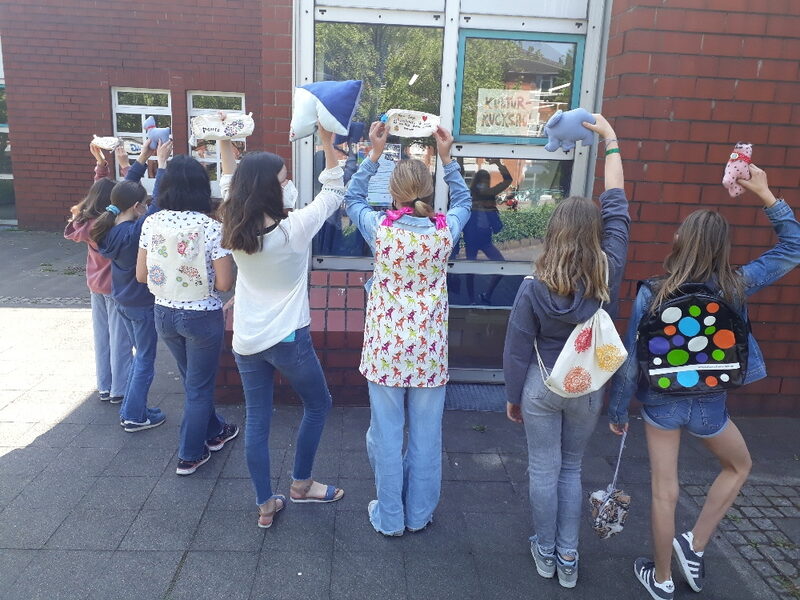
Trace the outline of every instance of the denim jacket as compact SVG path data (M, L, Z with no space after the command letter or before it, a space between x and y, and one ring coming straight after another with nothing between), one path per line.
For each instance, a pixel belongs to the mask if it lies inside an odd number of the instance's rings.
M661 394L650 388L645 377L640 377L640 369L636 351L637 332L640 323L650 306L652 293L647 286L641 286L634 303L624 342L629 354L628 358L612 379L609 400L609 418L612 423L621 424L628 422L628 409L631 397L635 394L642 404L651 405L665 404L679 400L682 396ZM764 210L778 237L778 243L771 249L741 268L745 289L745 295L749 296L786 275L800 263L800 226L792 210L782 199ZM749 335L749 356L745 383L751 383L767 376L763 355L754 337ZM691 396L700 399L724 397L725 391L705 397ZM747 319L747 308L745 303L742 307L742 317Z

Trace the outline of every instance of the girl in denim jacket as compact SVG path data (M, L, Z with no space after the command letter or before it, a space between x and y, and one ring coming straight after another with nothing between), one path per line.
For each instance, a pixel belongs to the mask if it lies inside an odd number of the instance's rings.
M667 600L673 599L674 587L671 577L670 561L673 551L680 571L694 592L702 589L704 576L703 553L717 526L737 496L750 471L751 459L741 433L728 417L725 392L688 396L664 395L649 389L647 382L640 374L636 352L636 337L639 324L648 311L674 296L684 283L701 282L717 290L746 316L746 297L786 275L800 262L800 226L789 206L770 192L765 172L751 163L749 181L738 180L739 184L759 197L778 237L775 247L739 269L729 264L730 243L728 222L718 213L707 210L696 211L686 218L676 233L672 251L665 261L666 275L656 283L654 292L641 285L635 301L626 337L629 358L612 380L609 413L611 431L620 435L628 428L628 405L634 393L642 404L652 477L652 524L655 561L639 557L634 564L635 575L653 598ZM674 514L679 491L677 465L682 427L700 438L721 463L722 470L713 483L694 528L675 537ZM748 367L744 382L750 383L766 376L763 357L755 340L750 334Z

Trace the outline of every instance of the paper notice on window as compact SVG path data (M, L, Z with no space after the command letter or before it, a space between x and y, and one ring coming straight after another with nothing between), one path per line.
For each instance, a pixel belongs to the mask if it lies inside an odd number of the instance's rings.
M440 118L433 114L417 111L393 109L386 112L386 124L390 135L401 137L427 137L433 135L440 123Z
M401 157L401 144L387 144L383 153L378 162L378 172L369 180L367 199L370 205L377 207L387 207L392 205L392 198L389 192L389 180L397 162Z
M538 91L524 90L490 89L478 88L478 102L476 116L476 134L492 135L536 137L540 136L543 125L540 120L539 110L541 103Z

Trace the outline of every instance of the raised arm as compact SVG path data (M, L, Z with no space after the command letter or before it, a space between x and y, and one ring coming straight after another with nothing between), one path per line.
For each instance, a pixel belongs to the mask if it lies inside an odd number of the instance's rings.
M150 144L145 142L142 146L141 151L135 162L131 165L125 177L125 180L139 182L146 172L148 159L155 153L155 150L150 149Z
M297 234L292 240L301 245L307 244L319 230L327 218L340 207L345 192L343 180L343 171L338 164L338 159L333 144L333 133L319 125L318 130L325 156L325 169L318 178L323 187L312 202L303 208L294 211L289 215L293 228L293 237L297 231Z
M165 142L158 141L157 152L158 167L154 183L151 202L143 218L160 210L158 203L158 194L161 181L166 171L168 160L172 152L173 144L172 140Z
M494 195L496 196L509 187L513 183L513 178L507 167L498 159L490 159L488 162L497 166L499 171L503 177L502 181L488 190L488 194Z
M769 187L766 172L751 163L749 167L751 175L750 180L737 179L737 183L757 196L763 204L765 212L771 223L778 238L777 244L758 258L742 267L742 272L746 289L746 294L750 295L786 275L800 263L800 226L790 206L784 201L775 197Z
M368 158L364 160L358 170L351 178L345 196L345 203L346 211L352 223L356 225L364 238L372 249L373 248L380 214L372 209L367 200L369 181L378 170L378 161L384 150L388 133L384 123L377 121L371 124L369 134L372 145Z
M450 132L439 126L434 134L437 145L437 152L444 169L444 179L448 186L449 194L449 208L447 212L447 221L453 241L457 241L464 227L469 220L472 204L471 194L461 174L459 165L451 156L453 137Z
M624 177L621 156L618 143L615 132L609 123L602 114L594 114L596 122L595 125L584 121L583 126L599 135L601 140L605 142L605 190L620 188L624 189Z

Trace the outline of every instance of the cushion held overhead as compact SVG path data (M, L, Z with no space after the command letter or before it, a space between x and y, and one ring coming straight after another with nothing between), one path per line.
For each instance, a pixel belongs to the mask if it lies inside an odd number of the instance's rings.
M351 121L356 111L362 89L362 80L348 80L346 81L326 81L313 83L295 88L292 119L290 129L290 142L313 134L317 126L317 121L327 130L342 135L347 135Z

